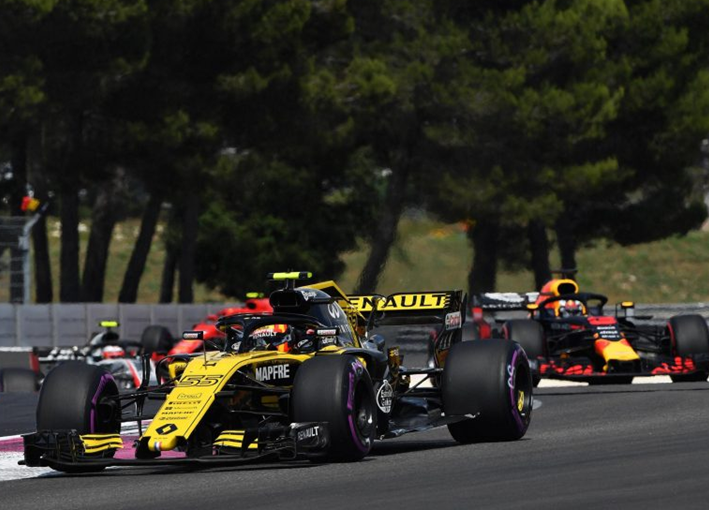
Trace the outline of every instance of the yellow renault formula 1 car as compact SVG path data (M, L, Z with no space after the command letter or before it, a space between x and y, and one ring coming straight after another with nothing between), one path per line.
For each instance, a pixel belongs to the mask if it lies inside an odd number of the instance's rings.
M524 435L530 422L532 407L532 379L526 355L517 343L503 339L487 342L461 342L461 326L464 319L465 297L461 291L407 293L384 296L346 296L333 281L296 289L295 281L311 276L307 273L277 273L270 276L286 284L270 296L273 313L232 315L220 318L216 326L226 334L226 341L215 350L165 358L170 380L153 388L146 385L131 393L120 393L110 374L99 367L78 363L64 363L49 373L41 391L37 413L37 432L24 436L24 465L47 466L66 472L96 471L114 465L190 464L203 465L235 464L264 459L308 458L319 461L355 461L369 454L374 440L395 437L405 433L447 425L454 439L463 443L488 440L516 440ZM436 365L424 368L403 367L398 347L386 348L382 338L367 334L374 326L430 323L436 330ZM121 422L149 420L143 409L146 399L164 399L162 406L139 436L129 445L121 435ZM200 332L186 332L185 338L200 340ZM420 383L429 378L433 384L423 388Z

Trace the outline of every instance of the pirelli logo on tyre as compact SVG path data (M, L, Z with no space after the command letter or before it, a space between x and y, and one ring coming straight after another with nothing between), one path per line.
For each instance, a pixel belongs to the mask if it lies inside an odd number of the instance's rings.
M399 311L422 310L433 310L448 309L450 302L450 294L446 292L431 292L429 293L404 293L394 294L386 297L373 295L367 296L350 296L349 301L361 312L369 312L373 310L375 302L377 311Z

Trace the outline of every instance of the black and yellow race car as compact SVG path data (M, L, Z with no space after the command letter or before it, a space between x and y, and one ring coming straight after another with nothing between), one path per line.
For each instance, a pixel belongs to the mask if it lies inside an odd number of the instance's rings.
M628 301L616 304L612 314L604 312L608 297L597 293L581 292L577 283L573 279L561 277L549 281L540 292L520 293L486 293L474 297L474 307L480 311L473 314L481 339L498 337L513 339L521 344L529 357L535 385L543 378L559 379L598 384L628 384L636 377L666 375L674 382L706 381L709 374L709 329L704 317L694 314L676 315L665 322L653 321L653 317L635 314L635 303ZM489 321L482 312L525 310L529 317Z
M482 343L460 341L466 298L461 291L403 293L386 296L348 296L332 281L296 288L295 281L311 276L307 273L277 273L269 276L286 284L271 294L272 313L230 315L219 319L216 326L226 334L224 343L198 354L169 356L162 361L171 377L162 384L121 394L110 373L97 366L68 362L50 372L42 388L37 409L37 432L24 436L24 465L45 466L64 472L96 471L114 465L190 464L201 465L236 464L258 460L308 458L317 461L356 461L370 453L373 441L446 425L454 439L462 443L491 440L517 440L526 433L532 414L532 378L527 358L519 344L504 339ZM379 325L432 324L437 330L435 367L409 368L401 364L400 350L368 332ZM121 434L121 423L139 421L141 431L130 445ZM152 417L144 412L146 399L165 400ZM199 340L203 332L185 332L184 338Z

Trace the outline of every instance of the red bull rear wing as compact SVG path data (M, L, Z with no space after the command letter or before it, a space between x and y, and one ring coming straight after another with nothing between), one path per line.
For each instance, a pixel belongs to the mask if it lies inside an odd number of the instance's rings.
M538 292L519 293L508 292L504 293L482 293L473 296L472 302L472 306L481 308L485 311L524 310L527 310L527 305L535 303L539 296Z

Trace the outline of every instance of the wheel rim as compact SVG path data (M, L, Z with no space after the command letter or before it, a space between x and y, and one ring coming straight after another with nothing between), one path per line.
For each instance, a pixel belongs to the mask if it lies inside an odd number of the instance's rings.
M533 400L532 390L533 384L529 368L523 363L519 363L515 371L514 383L513 406L523 421L528 424L530 418Z
M361 383L356 386L354 417L355 429L360 440L366 444L370 439L374 425L373 399L369 392L368 393Z

